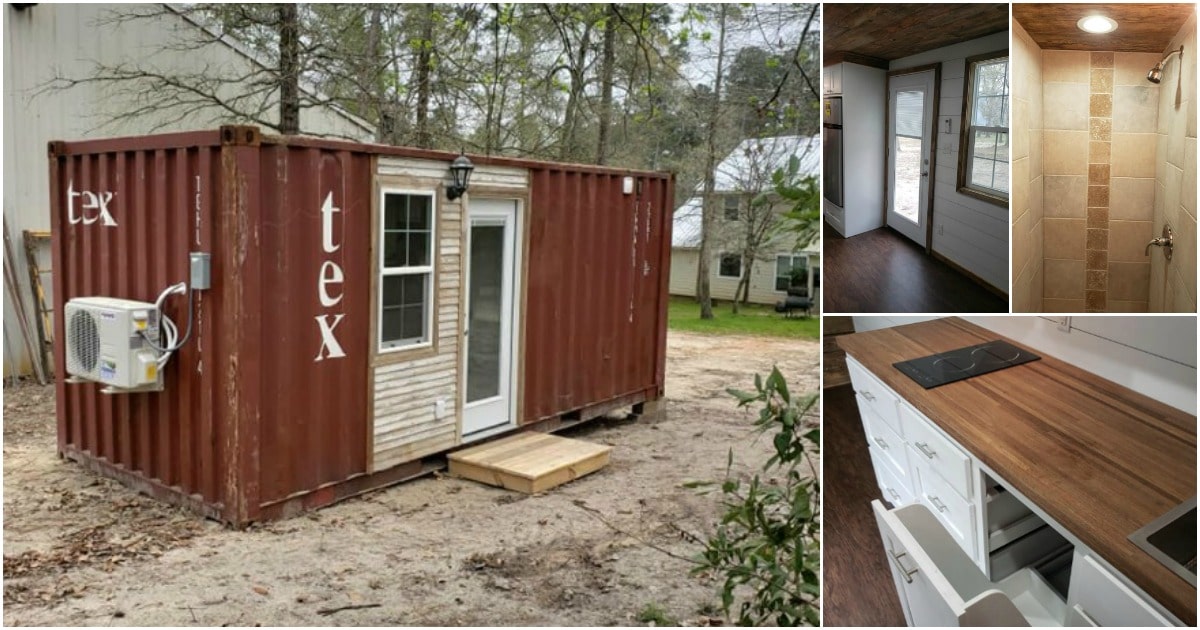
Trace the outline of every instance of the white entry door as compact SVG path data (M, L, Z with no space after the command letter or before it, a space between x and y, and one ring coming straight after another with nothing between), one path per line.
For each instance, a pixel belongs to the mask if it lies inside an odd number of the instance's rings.
M927 229L930 179L933 175L931 166L932 124L935 104L933 100L935 74L932 69L920 72L889 77L888 197L887 225L923 246L927 246Z
M469 224L467 245L466 326L464 333L464 397L462 433L465 442L485 436L493 430L515 424L515 389L513 379L515 360L516 301L519 264L517 242L519 213L517 201L471 198L467 212Z

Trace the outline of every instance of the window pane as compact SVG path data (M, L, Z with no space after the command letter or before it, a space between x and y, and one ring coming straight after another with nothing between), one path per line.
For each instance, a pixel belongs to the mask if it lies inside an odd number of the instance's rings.
M402 293L401 304L405 306L418 306L423 305L426 297L425 284L426 274L417 274L413 275L401 276L402 280Z
M918 223L919 217L922 163L922 140L918 138L897 137L895 147L893 209L898 215L914 223Z
M923 91L901 91L897 93L896 118L896 131L897 135L923 137L922 123L924 102L925 95Z
M970 185L1008 193L1008 159L1009 149L1007 133L976 131L970 171Z
M790 274L792 267L792 258L787 256L777 257L776 272L776 276L782 277L787 276Z
M401 324L400 339L417 342L425 339L425 319L423 306L418 305L416 306L405 306L401 308Z
M739 256L726 254L721 256L719 267L719 276L737 277L741 275L741 261Z
M382 278L381 295L381 303L384 309L402 306L403 282L406 276L385 276Z
M415 230L430 230L431 198L426 196L410 196L408 199L409 206L408 219L408 229Z
M385 344L401 341L418 342L426 339L426 285L428 274L383 276L381 291L381 341Z
M467 369L466 382L468 403L499 395L500 389L504 310L504 265L505 225L472 225L471 230L468 289L468 310Z
M407 195L393 194L385 194L385 201L384 224L384 230L403 229L406 223L407 199Z
M1008 127L1007 112L1007 96L985 96L976 99L976 106L972 123L977 126L996 127Z
M430 264L429 259L429 243L431 236L429 232L422 231L408 233L408 266L427 266Z
M406 250L407 252L405 232L389 232L384 233L383 258L383 266L391 268L394 267L401 267L405 266Z
M402 310L397 306L396 308L385 308L381 314L381 340L385 345L403 338L402 333L401 320Z

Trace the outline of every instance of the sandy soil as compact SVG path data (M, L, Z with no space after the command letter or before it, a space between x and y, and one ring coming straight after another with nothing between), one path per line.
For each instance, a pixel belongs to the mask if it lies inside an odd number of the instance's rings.
M788 340L672 333L669 341L667 413L651 420L603 419L577 429L569 435L615 446L611 464L601 472L543 494L527 496L452 478L432 477L388 488L289 520L235 532L137 494L55 457L53 389L28 385L4 390L4 621L6 625L560 625L637 625L640 612L650 603L686 624L715 623L716 585L710 576L690 576L688 563L664 552L688 558L699 549L693 538L710 532L720 513L717 497L681 487L688 480L721 478L730 447L740 475L764 462L771 445L753 434L750 413L736 410L724 387L749 388L753 374L779 364L795 392L818 389L818 343ZM378 606L321 614L322 609L373 604Z

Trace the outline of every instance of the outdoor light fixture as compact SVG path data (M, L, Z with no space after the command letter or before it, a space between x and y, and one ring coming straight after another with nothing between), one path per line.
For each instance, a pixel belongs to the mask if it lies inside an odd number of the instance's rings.
M1088 33L1103 34L1111 32L1117 29L1117 23L1113 20L1105 16L1097 15L1091 15L1080 19L1077 23L1078 28Z
M447 188L446 195L448 200L454 200L459 198L467 191L471 174L474 168L473 164L465 155L460 153L458 157L454 159L450 166L450 168L453 184Z

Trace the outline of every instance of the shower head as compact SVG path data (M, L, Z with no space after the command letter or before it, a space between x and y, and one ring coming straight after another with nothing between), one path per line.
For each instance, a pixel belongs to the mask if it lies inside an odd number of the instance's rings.
M1167 53L1147 74L1147 80L1155 84L1159 84L1161 81L1165 62L1174 54L1180 54L1182 57L1183 49L1182 45L1179 49Z

